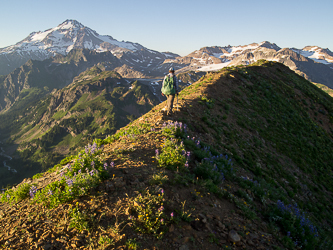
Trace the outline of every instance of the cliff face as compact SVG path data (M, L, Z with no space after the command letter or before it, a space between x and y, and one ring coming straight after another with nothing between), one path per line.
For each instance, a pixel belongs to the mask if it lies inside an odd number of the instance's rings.
M311 249L330 249L333 236L330 230L332 223L332 182L330 174L333 167L333 111L332 98L309 82L281 64L261 60L252 65L227 68L215 73L210 73L179 93L178 107L174 107L175 115L171 118L163 115L164 103L159 104L146 114L109 136L93 141L81 151L65 159L47 172L36 175L1 195L0 214L0 226L9 229L0 234L0 244L5 247L26 248L34 246L64 248L107 248L134 247L151 248L212 249L230 248L241 249L272 249L283 248L292 249L296 244ZM126 98L129 94L115 88L109 95L119 99ZM133 96L142 100L141 90L137 84L133 89ZM76 106L66 106L65 112L78 112L84 108ZM55 106L63 95L59 94L53 97ZM58 112L56 116L60 121L67 115ZM94 96L98 96L101 81L97 84ZM50 141L55 138L48 134Z

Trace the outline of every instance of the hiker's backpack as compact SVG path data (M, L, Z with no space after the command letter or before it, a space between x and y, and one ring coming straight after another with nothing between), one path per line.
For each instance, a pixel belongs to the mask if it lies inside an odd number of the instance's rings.
M164 81L164 85L163 85L161 90L164 95L174 95L176 91L175 92L174 82L174 78L173 76L167 75Z

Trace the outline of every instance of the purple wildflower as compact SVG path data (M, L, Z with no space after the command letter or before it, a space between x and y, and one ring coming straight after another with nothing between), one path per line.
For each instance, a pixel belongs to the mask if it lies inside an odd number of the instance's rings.
M73 184L73 180L71 179L67 179L66 182L68 186L72 186Z
M37 187L36 186L32 186L29 191L29 193L32 199L33 197L34 199L35 194L37 191Z
M174 217L174 213L173 212L169 215L173 218Z

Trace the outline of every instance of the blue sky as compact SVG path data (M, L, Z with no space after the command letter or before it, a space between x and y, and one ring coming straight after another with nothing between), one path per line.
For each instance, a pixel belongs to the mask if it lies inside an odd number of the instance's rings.
M269 41L281 47L291 47L302 48L308 45L315 45L333 51L333 0L327 0L273 0L200 0L171 0L167 1L151 0L123 0L115 1L111 0L89 1L84 0L78 1L70 0L46 1L35 0L31 1L21 0L1 1L0 29L0 48L15 44L25 38L33 31L42 31L55 27L67 19L74 19L102 35L111 35L114 39L136 42L150 49L161 51L170 51L184 56L202 47L209 46L245 45L255 42Z

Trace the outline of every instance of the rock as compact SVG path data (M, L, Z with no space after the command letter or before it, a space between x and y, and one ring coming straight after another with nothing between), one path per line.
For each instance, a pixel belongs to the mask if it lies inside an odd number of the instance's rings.
M253 239L258 239L258 236L256 234L250 233L249 235L253 241Z
M199 216L200 217L202 222L205 223L207 223L207 219L206 216L200 213Z
M123 178L121 177L117 177L119 178L115 178L114 182L114 186L118 188L124 187L126 184L123 180Z
M213 215L209 215L208 213L207 218L208 218L212 220L213 220Z
M214 234L214 232L211 228L209 224L208 223L204 225L206 226L206 227L210 233Z
M253 244L252 240L248 240L247 242L249 244L247 245L254 246L254 242Z
M229 240L236 243L240 241L241 239L237 232L235 230L231 230L228 235L229 236Z
M225 230L225 225L223 224L219 221L218 220L217 226L223 230L224 228Z
M114 191L115 189L115 188L114 184L110 181L106 181L105 183L105 187L106 191Z
M189 250L189 248L186 244L184 246L183 244L180 248L179 246L179 250Z
M189 225L185 225L184 224L183 229L188 231L192 230L192 227Z
M190 241L190 237L184 237L182 240L183 243L186 243Z

